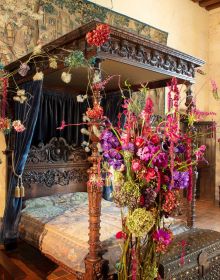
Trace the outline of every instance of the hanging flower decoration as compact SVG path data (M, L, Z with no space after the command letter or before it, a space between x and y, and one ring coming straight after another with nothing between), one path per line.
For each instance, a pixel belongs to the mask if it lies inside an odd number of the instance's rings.
M23 132L25 130L25 126L22 124L20 120L16 120L12 122L12 126L15 130L17 132Z
M36 81L43 80L44 76L44 75L42 71L38 72L35 72L37 73L33 76L33 80Z
M87 42L89 45L98 47L102 45L109 40L110 36L110 29L109 25L105 24L98 24L96 28L97 29L92 30L92 31L87 33L86 38Z
M25 77L30 69L30 68L27 63L21 63L20 68L19 66L18 73L23 77Z
M49 67L53 69L57 69L58 66L57 61L57 57L55 56L51 57L49 59Z
M100 105L96 104L93 108L88 108L86 112L87 117L91 119L101 119L103 116L103 109Z
M71 79L71 75L72 76L70 73L64 72L61 74L61 80L66 83L70 83Z
M0 121L0 132L1 130L4 134L8 134L11 130L12 125L11 124L11 119L7 118L2 118L1 116Z
M25 90L21 89L23 90L20 89L18 90L17 91L16 97L15 95L13 98L13 100L22 104L27 100L27 96L26 95Z

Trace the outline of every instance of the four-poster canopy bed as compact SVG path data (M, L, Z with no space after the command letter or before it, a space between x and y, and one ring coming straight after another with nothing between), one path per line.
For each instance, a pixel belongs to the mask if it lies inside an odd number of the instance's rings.
M113 274L108 275L108 262L103 257L104 253L100 245L100 233L102 189L94 186L87 188L88 196L88 204L86 194L76 197L63 193L68 193L86 190L87 170L89 174L97 174L99 155L95 145L98 139L92 134L92 153L88 160L83 150L66 143L65 138L52 138L48 144L31 147L23 176L27 196L23 199L36 199L47 196L41 201L27 200L26 207L23 211L20 228L21 236L35 246L40 247L42 240L41 235L45 225L42 221L46 217L41 217L41 231L38 224L33 225L25 211L34 204L51 203L49 196L56 195L56 201L52 205L61 205L63 200L78 200L75 214L69 217L69 221L77 221L82 214L81 210L77 213L79 202L83 204L83 212L88 206L89 216L89 242L88 254L85 258L85 270L82 271L82 262L79 271L73 271L77 279L113 279ZM191 86L194 82L196 69L205 63L201 60L168 47L151 41L145 38L128 32L115 27L111 27L110 40L97 49L88 45L85 40L86 33L96 27L98 23L94 21L79 28L48 44L43 47L44 51L58 57L64 57L67 50L82 50L87 58L96 56L95 72L109 73L107 75L120 75L121 84L129 78L129 82L134 89L138 88L141 83L148 82L148 87L152 89L166 87L167 83L171 77L176 77L179 84L185 83L186 87L186 107L189 112L194 105ZM65 92L85 92L88 81L86 69L80 68L72 70L72 76L77 78L72 80L70 84L64 86L60 80L61 71L67 66L58 63L58 69L50 69L48 60L42 62L39 58L35 58L35 66L44 72L44 87L60 89ZM103 203L103 214L102 218L105 231L117 228L117 217L117 210L109 212L110 202ZM187 204L187 226L194 227L195 220L195 185L194 185L192 202ZM33 65L25 78L15 74L15 80L19 86L32 79L35 67ZM112 79L105 88L106 95L118 90L118 79ZM20 62L28 60L28 55L6 67L9 72L19 67ZM98 91L93 95L93 105L99 102L102 94ZM103 249L111 248L110 253L114 255L115 247L108 243ZM61 260L48 253L48 257L61 264ZM25 229L25 223L32 227L32 232ZM109 227L106 223L107 216L113 224ZM7 153L9 168L11 160L11 154ZM113 236L103 233L109 239ZM43 212L43 208L39 208L39 212ZM35 234L36 241L32 240ZM79 246L80 250L86 249ZM70 209L64 207L65 211ZM62 265L68 267L67 263ZM56 229L51 227L51 231ZM72 237L67 235L67 239ZM65 215L69 216L67 211Z

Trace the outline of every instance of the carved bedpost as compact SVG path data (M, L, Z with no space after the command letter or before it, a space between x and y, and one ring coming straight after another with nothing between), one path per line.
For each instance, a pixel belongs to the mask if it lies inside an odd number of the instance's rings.
M88 159L92 165L88 171L89 175L89 180L87 184L87 188L89 203L89 252L85 259L85 264L86 270L84 280L103 280L107 279L108 265L108 261L103 260L101 251L100 242L100 225L102 189L102 185L99 183L97 183L97 177L101 182L101 178L99 172L99 166L101 158L98 152L97 145L99 138L95 134L93 130L93 125L89 126L92 154ZM93 84L97 82L97 77L100 81L100 60L97 59L97 62L94 68L94 73ZM99 90L93 90L93 108L100 104L100 99L101 99ZM96 180L96 184L91 184L92 180ZM97 123L95 119L91 119L91 122Z
M191 228L195 227L195 221L196 213L195 215L196 207L196 191L197 173L197 168L198 167L194 166L193 171L194 176L193 176L192 195L192 200L187 202L187 226L189 226ZM191 87L192 86L189 82L189 84L187 84L186 95L186 102L185 104L187 108L187 113L189 113L195 108L195 104L193 100L193 93ZM191 135L194 136L196 132L196 129L194 125L193 125L191 126L190 127ZM195 145L195 140L193 136L192 147Z

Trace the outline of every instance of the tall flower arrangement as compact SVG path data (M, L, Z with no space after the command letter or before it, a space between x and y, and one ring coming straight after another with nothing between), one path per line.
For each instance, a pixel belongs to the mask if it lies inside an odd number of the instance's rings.
M114 191L113 195L115 203L122 209L122 231L116 234L116 238L123 239L123 244L121 258L117 264L118 276L119 280L123 280L127 279L138 280L146 279L150 280L158 277L158 263L160 255L166 252L169 245L172 241L173 235L170 229L165 227L162 218L171 216L174 210L178 207L181 189L188 189L189 194L187 199L191 200L192 174L192 166L197 163L192 158L193 153L199 154L200 159L204 151L204 147L193 152L189 145L189 137L181 132L179 125L179 114L178 110L179 98L179 92L176 79L173 79L169 86L170 90L169 95L169 112L164 120L159 123L153 123L152 118L155 106L145 90L145 104L142 105L136 102L136 98L131 95L130 98L124 100L123 113L120 117L117 127L114 127L109 123L108 127L102 132L101 139L101 144L103 151L103 157L113 171Z

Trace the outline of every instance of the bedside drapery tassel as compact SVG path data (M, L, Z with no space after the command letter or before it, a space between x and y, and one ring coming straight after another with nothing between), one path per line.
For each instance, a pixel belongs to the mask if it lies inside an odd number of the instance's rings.
M15 198L20 198L20 187L18 184L15 189Z
M25 195L25 189L23 185L22 179L22 175L19 175L18 177L18 181L17 185L15 189L15 198L23 198Z

